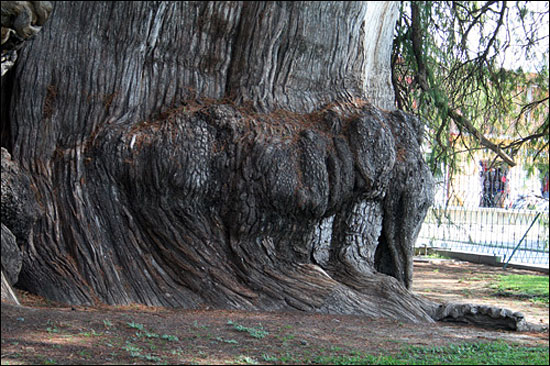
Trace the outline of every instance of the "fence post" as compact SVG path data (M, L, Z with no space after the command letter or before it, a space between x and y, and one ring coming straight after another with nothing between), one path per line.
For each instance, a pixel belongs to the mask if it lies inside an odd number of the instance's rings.
M506 268L512 258L517 250L529 231L536 221L540 215L542 213L538 212L534 219L527 230L514 249L512 253L503 267L503 270L506 270Z

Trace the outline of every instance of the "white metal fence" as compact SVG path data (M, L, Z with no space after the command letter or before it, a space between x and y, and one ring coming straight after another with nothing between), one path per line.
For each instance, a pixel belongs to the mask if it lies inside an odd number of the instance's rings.
M465 173L455 176L452 180L447 177L440 180L434 206L429 211L421 229L416 247L436 247L448 250L496 256L503 262L549 266L549 240L548 177L532 176L530 179L524 171L504 170L499 171L486 169L482 163Z
M491 255L499 257L501 262L548 265L549 261L548 211L489 208L439 207L432 207L429 212L423 225L416 245L441 248L449 250Z

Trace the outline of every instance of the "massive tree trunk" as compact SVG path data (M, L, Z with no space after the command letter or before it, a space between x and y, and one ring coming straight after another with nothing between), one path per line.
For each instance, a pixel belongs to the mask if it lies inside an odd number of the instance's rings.
M15 69L10 108L9 146L13 157L31 177L32 185L43 213L34 226L32 239L23 246L23 263L17 286L52 299L75 304L105 303L120 304L136 303L189 308L205 306L236 309L293 310L363 314L415 321L432 321L437 306L408 292L412 278L412 248L432 196L432 179L420 153L421 126L415 118L394 109L389 75L390 49L398 5L388 2L69 2L55 4L52 15L39 34L23 48Z

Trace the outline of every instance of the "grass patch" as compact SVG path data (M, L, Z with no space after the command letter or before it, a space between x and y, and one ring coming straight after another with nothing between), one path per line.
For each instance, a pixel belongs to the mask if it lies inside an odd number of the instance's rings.
M512 345L502 342L493 342L491 343L481 343L454 345L439 347L423 347L413 346L402 349L400 353L395 355L377 355L354 353L349 355L319 356L311 360L316 364L351 365L430 365L441 364L464 365L482 364L493 365L513 364L522 365L549 365L548 347L527 347L519 345Z
M496 296L507 296L523 298L527 298L537 302L549 303L549 276L523 275L501 275L489 286L493 289L497 290Z
M424 257L432 259L444 259L448 260L452 259L451 257L440 254L436 252L431 252L433 253L427 253L429 254L422 256Z

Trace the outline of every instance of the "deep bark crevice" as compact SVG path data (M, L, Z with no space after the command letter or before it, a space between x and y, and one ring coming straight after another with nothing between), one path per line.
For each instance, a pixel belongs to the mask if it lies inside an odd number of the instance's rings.
M3 147L11 154L13 149L12 142L12 128L10 120L10 103L12 95L14 73L13 70L8 70L1 78L1 89L0 93L1 97L0 124L0 135L1 147Z

